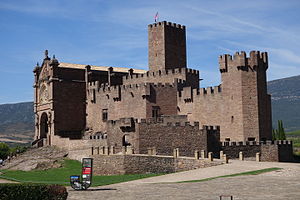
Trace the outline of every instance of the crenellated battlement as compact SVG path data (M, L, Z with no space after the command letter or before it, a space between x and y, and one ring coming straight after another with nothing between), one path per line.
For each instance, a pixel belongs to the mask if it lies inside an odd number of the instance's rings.
M186 27L183 25L178 24L170 22L164 21L160 22L159 22L148 25L149 30L150 29L158 27L165 26L173 27L179 29L185 30Z
M194 89L196 94L201 96L208 95L212 95L221 93L222 89L220 84L219 86L209 87L204 88L200 88L199 91L196 89Z
M250 68L254 70L257 70L257 68L261 67L265 70L267 70L268 66L268 57L267 52L251 51L249 57L247 57L246 53L243 51L239 52L237 52L232 56L233 55L226 54L219 56L219 68L221 73L228 72L228 70L231 71L235 69L247 71Z
M199 76L199 71L197 70L186 68L176 68L174 69L170 69L154 71L148 71L147 73L141 74L137 74L131 75L129 74L125 76L123 76L123 83L126 84L130 82L145 82L152 79L159 79L163 80L167 77L173 77L177 75L181 76L192 75Z
M115 101L121 101L122 96L126 96L131 95L129 96L135 97L136 95L140 96L145 97L150 95L150 89L151 87L156 88L172 88L176 87L178 83L184 84L184 81L180 80L176 80L176 82L172 83L143 83L137 84L121 85L117 85L109 86L107 83L103 84L99 84L99 81L91 82L90 81L88 91L89 95L88 98L97 98L93 96L97 94L103 97L104 95L108 99L112 98Z
M177 95L179 99L179 100L183 100L186 102L184 103L193 102L193 97L207 97L221 94L222 90L221 85L217 86L204 88L199 88L193 89L190 87L182 87L184 88L180 91L178 91Z
M231 142L229 141L221 142L221 146L247 146L264 145L292 145L292 141L288 140L278 140L274 141L268 140L270 141L262 141L258 142L254 141L241 141L237 142L231 141Z
M204 129L208 131L220 131L220 126L210 126L204 125L203 128Z

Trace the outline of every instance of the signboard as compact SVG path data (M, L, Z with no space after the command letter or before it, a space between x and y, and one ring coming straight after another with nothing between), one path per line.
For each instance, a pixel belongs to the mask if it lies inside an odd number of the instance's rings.
M69 177L71 178L70 179L71 187L76 190L81 190L82 186L81 188L80 177L81 176L74 175Z
M91 158L83 158L82 163L82 170L81 179L80 181L80 176L76 175L70 176L70 183L72 188L76 190L85 190L89 187L91 186L92 179L92 175L93 159Z
M92 160L93 162L92 158L83 158L82 165L82 183L83 187L87 188L90 187L92 178Z

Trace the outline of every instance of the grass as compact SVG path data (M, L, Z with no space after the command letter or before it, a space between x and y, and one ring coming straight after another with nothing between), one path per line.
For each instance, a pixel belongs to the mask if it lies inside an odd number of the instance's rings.
M0 178L19 182L26 183L37 183L54 184L58 184L68 186L70 185L69 180L71 175L81 175L81 164L79 161L71 160L65 160L62 168L51 169L47 170L40 170L24 171L16 170L18 171L8 170L1 170L2 174L1 173ZM130 181L149 177L161 175L162 174L134 174L130 175L122 175L100 176L93 176L92 186L96 186L107 185L117 183Z
M289 132L286 133L287 140L291 140L293 143L293 147L300 148L300 130L297 131Z
M300 130L297 131L289 132L286 133L287 138L288 137L300 137Z
M204 179L196 180L185 181L175 182L178 183L185 183L202 182L212 180L220 178L234 177L239 176L252 175L256 175L264 173L274 171L282 169L280 168L268 168L264 169L252 171L245 172L233 174L221 176L213 177Z

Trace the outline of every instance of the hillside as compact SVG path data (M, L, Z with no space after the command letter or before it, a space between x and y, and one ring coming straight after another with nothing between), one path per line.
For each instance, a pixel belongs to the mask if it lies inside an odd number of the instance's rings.
M0 141L2 141L10 143L18 142L19 143L26 143L31 142L34 134L34 119L33 106L33 102L23 102L25 103L8 104L4 104L0 105Z
M277 120L283 120L285 129L288 131L293 131L300 130L300 86L300 76L294 76L292 77L275 80L268 82L268 91L272 96L272 111L273 127L277 127Z
M271 95L272 93L272 109L273 127L277 127L277 120L283 120L285 127L287 131L293 131L300 130L300 76L296 76L287 78L280 79L268 82L268 90ZM27 143L31 141L34 135L34 123L33 102L23 102L25 103L7 104L0 105L0 141L10 142Z

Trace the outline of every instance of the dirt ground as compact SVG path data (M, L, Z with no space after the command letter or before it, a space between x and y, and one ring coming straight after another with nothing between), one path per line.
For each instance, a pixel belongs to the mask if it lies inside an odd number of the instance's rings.
M277 200L287 199L294 200L299 199L300 193L300 164L292 163L276 163L248 161L231 161L229 164L206 168L171 174L123 183L116 184L92 188L86 191L75 191L71 188L68 188L69 195L68 200L91 199L106 199L110 200L115 199L129 200L138 199L147 199L151 200L158 199L162 200L165 199L184 199L189 200L193 199L214 200L219 200L221 195L225 196L223 200L229 199L232 195L234 200L270 200L268 199ZM277 167L283 169L258 175L253 175L222 178L202 182L186 183L175 183L179 181L190 180L196 180L225 175L268 168Z

